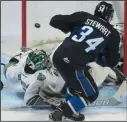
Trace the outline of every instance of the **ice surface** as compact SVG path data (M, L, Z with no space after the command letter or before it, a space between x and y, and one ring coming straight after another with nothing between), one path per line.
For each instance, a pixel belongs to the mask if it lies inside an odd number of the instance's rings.
M29 112L11 111L2 111L1 116L1 120L4 121L48 121L48 114L51 112L49 111L44 110L42 111ZM86 121L125 121L127 120L126 115L126 113L119 113L101 114L102 113L98 114L88 115L86 113L85 120Z

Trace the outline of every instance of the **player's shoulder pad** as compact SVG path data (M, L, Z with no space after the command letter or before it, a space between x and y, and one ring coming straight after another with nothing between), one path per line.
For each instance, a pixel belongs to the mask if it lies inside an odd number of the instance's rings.
M115 32L115 33L119 35L119 33L117 29L113 27L113 28Z
M120 38L120 34L117 29L114 28L116 35L118 38L119 40Z
M113 30L112 28L115 38L115 40L120 40L120 35L117 29L112 26Z
M84 11L78 11L76 12L75 12L71 15L77 15L75 14L79 15L77 14L82 15L89 15L89 13Z

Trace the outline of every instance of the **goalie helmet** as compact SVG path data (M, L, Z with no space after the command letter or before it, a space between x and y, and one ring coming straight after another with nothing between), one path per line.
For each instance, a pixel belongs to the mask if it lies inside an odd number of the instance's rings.
M27 58L26 61L26 67L30 67L29 68L34 71L42 70L48 68L46 69L51 68L52 64L51 66L51 61L50 63L49 57L44 50L35 50L37 51L33 51L29 53Z
M114 14L114 10L112 4L110 4L106 2L100 2L96 7L94 13L94 15L99 17L109 22L112 20Z

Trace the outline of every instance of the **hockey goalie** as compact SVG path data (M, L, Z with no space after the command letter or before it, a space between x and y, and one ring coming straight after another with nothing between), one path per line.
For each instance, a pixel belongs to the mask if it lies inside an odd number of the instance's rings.
M9 80L16 80L20 82L25 92L24 100L26 104L26 105L33 106L41 106L44 101L44 98L42 97L49 96L55 96L55 95L60 97L62 93L63 95L64 93L65 83L56 70L53 66L49 59L49 57L44 50L36 50L34 51L30 51L23 53L23 52L11 58L8 64L5 65L4 69L4 73L5 77ZM39 92L41 93L40 91L44 92L43 93L43 95L40 95Z

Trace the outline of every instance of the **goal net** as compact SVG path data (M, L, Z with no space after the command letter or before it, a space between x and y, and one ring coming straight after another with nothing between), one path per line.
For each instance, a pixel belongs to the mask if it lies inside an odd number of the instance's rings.
M85 11L89 12L93 14L93 9L94 11L95 7L100 1L29 1L23 0L22 3L22 29L22 46L40 46L46 44L56 44L58 43L65 38L66 35L62 33L58 30L53 28L49 25L49 20L50 22L51 17L57 14L70 14L77 11ZM123 1L108 1L108 2L113 4L115 10L115 14L112 24L117 25L123 28L124 40L124 70L126 77L127 75L127 31L127 26L126 28L127 18L126 12L127 10L127 3ZM118 23L123 23L121 24L116 24Z
M127 78L127 1L125 1L124 6L124 73Z

